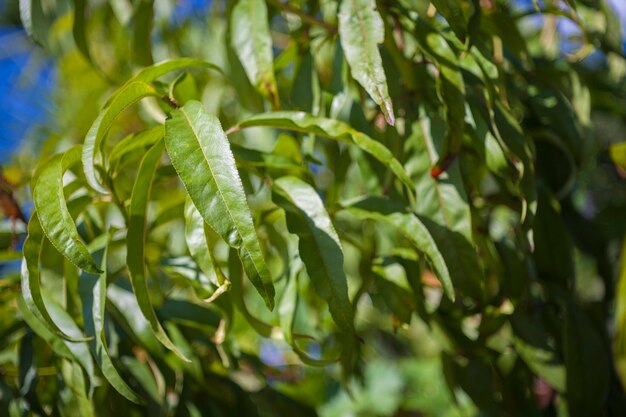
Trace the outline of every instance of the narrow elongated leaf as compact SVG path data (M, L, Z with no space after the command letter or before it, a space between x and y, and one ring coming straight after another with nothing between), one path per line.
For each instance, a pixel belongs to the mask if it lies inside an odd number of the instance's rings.
M17 297L17 304L24 320L31 329L48 344L55 354L59 355L61 357L69 359L74 359L73 355L64 342L66 341L58 335L51 331L45 323L33 313L32 307L29 307L22 294Z
M60 405L65 406L65 415L70 416L77 412L82 417L95 417L94 405L88 397L85 381L82 370L76 363L69 361L62 361L61 367L63 379L59 378L61 383L66 389L60 389Z
M89 185L95 190L106 195L108 191L102 185L101 181L96 174L96 157L106 136L110 129L115 119L120 113L133 104L146 97L151 96L156 96L157 92L154 88L145 82L141 81L136 81L122 87L112 100L101 112L90 128L84 141L82 159L85 176Z
M238 126L242 128L259 126L286 129L307 133L311 133L320 136L353 144L372 156L390 169L412 192L414 185L401 163L396 159L388 148L363 133L357 131L347 124L336 120L314 116L304 112L282 111L256 115L239 123Z
M142 66L153 65L152 50L152 27L154 16L154 0L142 0L137 3L135 12L133 18L134 22L133 39L133 47L134 51L133 56L137 65Z
M453 31L460 40L465 41L468 29L468 22L462 8L462 3L457 0L432 0L432 2L441 16L444 17Z
M246 72L247 77L260 93L270 99L275 109L279 107L279 99L273 67L273 59L272 46L265 0L239 0L232 11L230 27L231 39L234 49Z
M275 194L274 201L286 211L288 230L299 237L299 253L314 287L320 297L328 303L330 312L336 324L345 332L353 331L352 307L348 295L347 279L343 267L343 254L340 241L322 201L313 187L296 177L286 176L274 181L273 190Z
M81 146L76 146L64 153L53 158L42 168L34 179L33 192L34 203L43 230L49 240L55 248L76 266L91 273L100 273L98 268L78 234L76 227L66 205L63 189L63 175L68 168L80 162Z
M182 108L173 111L170 119L166 121L165 144L173 165L185 186L190 197L207 224L233 248L237 250L246 273L261 295L269 309L273 309L274 301L274 289L271 277L264 260L246 199L245 194L228 141L217 118L207 113L202 104L196 101L189 101Z
M471 214L458 162L454 162L438 180L429 175L430 168L438 156L438 152L441 148L444 135L444 127L442 121L433 117L431 120L423 119L413 124L413 131L407 143L411 150L412 156L407 166L416 182L416 202L414 210L428 229L443 256L455 287L463 293L477 297L482 293L483 274L472 236Z
M106 268L106 256L108 239L108 235L103 235L92 244L95 254L101 261L101 267L104 271L101 275L96 275L86 272L82 272L79 282L79 292L83 307L83 314L85 325L85 333L92 338L90 345L91 351L106 380L110 383L113 388L130 401L141 405L144 401L127 385L117 371L109 355L104 330L107 277Z
M380 107L383 112L388 123L394 126L395 120L392 101L388 93L387 82L378 45L383 43L385 34L383 21L376 8L374 0L344 0L341 4L339 14L339 33L342 47L353 77L367 92Z
M291 346L294 352L304 364L312 366L324 366L338 362L339 358L333 359L318 359L312 357L301 349L298 345L294 334L297 310L299 301L298 286L298 276L303 265L299 258L290 265L290 275L289 280L284 289L280 301L279 308L280 326L286 342Z
M388 199L380 197L369 197L343 205L350 213L361 219L370 219L387 223L393 226L421 252L426 255L443 287L446 294L452 301L455 297L455 293L452 280L444 258L434 239L427 228L415 214L407 212L399 205Z
M202 273L199 283L203 290L207 292L219 295L229 288L230 285L219 267L216 268L215 263L208 244L205 228L206 223L189 197L185 204L185 236L188 248L192 257L196 262ZM226 285L222 292L218 294L219 289Z
M416 25L416 35L421 49L428 57L436 63L439 70L439 75L437 79L437 91L444 104L447 124L445 139L438 159L431 171L432 177L437 177L449 166L459 153L463 139L465 123L465 87L464 80L459 67L459 61L454 51L444 38L436 31L420 20ZM443 4L448 0L442 0Z
M147 152L140 165L132 192L129 214L129 221L127 237L127 263L133 289L139 306L144 316L148 321L158 340L167 348L171 350L183 360L189 361L171 341L162 327L151 304L148 290L145 261L146 220L146 212L155 172L160 158L164 150L164 143L160 140Z
M68 335L64 335L50 316L43 300L42 291L40 280L40 255L44 234L36 212L31 215L28 227L28 235L23 246L23 257L21 269L21 281L22 295L26 306L32 314L44 324L49 332L64 337L69 337Z
M221 68L214 64L197 58L175 58L177 59L166 60L144 68L138 72L119 89L109 97L104 107L108 107L123 90L130 84L137 81L140 81L148 84L169 73L178 70L195 67L211 69L220 73L220 74L224 74Z
M89 62L91 60L91 56L86 36L86 24L87 0L73 0L74 8L74 18L72 30L73 37L77 48Z
M37 0L19 0L19 6L20 18L26 32L33 40L39 44L44 45L46 40L48 27L42 6L42 2Z

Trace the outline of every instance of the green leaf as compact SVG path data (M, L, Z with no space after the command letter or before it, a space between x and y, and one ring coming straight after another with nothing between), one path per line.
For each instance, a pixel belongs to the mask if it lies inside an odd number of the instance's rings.
M412 155L406 167L413 175L416 185L416 203L413 208L429 231L443 256L455 287L463 293L477 298L482 294L483 272L472 236L472 226L471 215L458 161L454 162L437 180L429 175L430 168L437 158L442 145L445 127L440 119L423 119L413 123L411 137L406 141Z
M217 267L207 240L205 227L207 225L190 198L188 197L185 204L185 237L189 251L192 257L196 262L203 274L200 274L199 284L204 291L215 295L218 289L225 285L225 290L227 290L230 284L222 272L221 268Z
M72 30L73 37L77 48L88 61L91 61L91 56L86 36L86 23L87 0L73 0L74 10L74 18Z
M98 268L86 247L79 237L77 229L67 207L63 190L63 177L65 172L74 165L80 162L81 146L75 146L64 153L54 157L41 168L34 179L33 192L34 203L43 230L49 240L58 252L62 254L76 266L91 273L100 273Z
M516 311L511 318L511 322L514 333L514 343L515 349L531 370L560 392L565 392L566 386L566 369L555 348L549 344L549 334L542 323L542 320L534 320L520 311Z
M395 120L392 102L388 92L387 82L378 46L384 42L384 22L376 9L375 0L344 0L341 4L339 14L339 24L338 28L342 47L353 77L367 92L380 107L383 112L388 123L394 126Z
M354 328L351 303L348 294L347 279L343 268L344 259L340 241L322 201L315 189L305 182L295 177L286 176L278 179L273 183L274 201L285 210L289 231L299 237L299 250L300 256L306 267L307 272L316 291L328 304L331 315L340 329L346 332L353 332Z
M463 11L463 2L459 2L458 0L431 0L433 4L436 8L438 13L445 18L452 30L461 41L465 41L467 34L467 30L468 22Z
M133 34L133 57L137 65L141 66L145 66L153 64L152 51L152 28L154 17L154 0L140 0L136 5L135 12L133 18L134 27Z
M599 330L604 326L603 322L596 323L590 315L570 299L567 303L567 312L564 325L564 351L567 379L567 398L570 417L580 417L605 414L611 386L611 347L604 342L602 333L606 330Z
M247 203L245 194L228 141L217 118L207 113L202 104L196 101L189 101L182 108L172 111L171 118L166 121L165 144L173 165L178 173L190 197L207 224L231 247L237 250L247 276L258 290L270 310L274 307L274 289L271 276L265 262Z
M20 18L27 34L37 43L45 46L46 42L48 28L43 9L42 2L38 0L19 0L19 6Z
M91 401L87 394L85 380L81 369L76 363L69 361L62 361L61 366L62 377L61 382L61 387L59 395L59 405L65 408L64 416L71 416L77 413L82 417L95 417L94 405Z
M314 116L304 112L283 111L260 114L253 116L239 123L238 127L242 128L253 127L270 127L280 129L285 129L312 134L356 145L361 149L375 158L390 169L406 186L409 191L414 190L414 185L401 163L394 157L391 151L382 144L362 133L357 131L347 124L333 119Z
M43 299L40 277L40 254L44 237L43 231L36 212L31 215L28 227L28 235L23 246L23 257L21 269L21 284L22 294L25 305L32 314L46 326L46 331L65 338L69 338L69 336L64 334L50 316Z
M269 98L275 108L280 107L278 92L273 67L272 39L271 39L265 0L239 0L232 11L230 22L230 34L233 47L246 72L247 77L261 94Z
M146 227L146 212L156 169L164 150L164 141L159 141L147 152L141 162L133 188L129 210L129 222L127 236L127 256L126 260L134 293L142 313L149 323L156 337L163 345L185 361L189 361L177 348L166 334L157 317L151 304L147 282L145 251L145 244L147 232Z
M106 380L110 383L113 388L130 401L141 405L144 401L127 385L117 371L109 355L104 330L107 279L106 266L108 235L103 235L92 244L96 256L101 259L101 266L104 271L101 275L96 275L85 272L82 273L79 282L79 292L83 307L83 314L85 325L85 333L92 338L90 345L91 351Z
M310 366L326 366L337 362L340 359L320 359L314 358L305 352L298 346L295 335L295 326L297 310L299 302L298 285L298 276L303 265L299 259L295 259L290 266L290 275L281 297L278 311L280 320L280 326L286 342L292 347L292 349L303 363Z
M103 142L115 119L120 113L133 104L146 97L151 96L158 96L157 92L154 88L145 82L141 81L134 81L124 86L117 92L112 100L101 112L90 128L84 141L82 159L85 176L88 183L94 190L104 194L109 193L102 185L96 174L96 157L101 148Z
M163 125L158 125L158 126L136 134L129 135L116 144L112 149L109 155L108 162L108 172L111 174L117 172L119 164L120 164L125 155L137 150L151 147L158 141L164 137L164 129Z
M394 201L381 197L367 197L356 201L347 203L342 206L359 219L370 219L389 224L393 226L418 250L426 255L443 287L447 296L454 301L455 293L452 279L444 258L433 237L417 215L408 212Z
M430 27L420 19L415 26L417 37L420 47L429 58L436 62L439 73L436 84L438 93L444 105L445 110L447 127L445 137L439 158L431 170L431 175L437 177L449 166L459 153L463 139L465 123L465 85L456 53L441 34ZM441 0L444 4L446 0Z

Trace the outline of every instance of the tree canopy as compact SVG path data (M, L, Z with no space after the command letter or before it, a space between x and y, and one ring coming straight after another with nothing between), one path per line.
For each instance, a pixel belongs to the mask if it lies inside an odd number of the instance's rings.
M253 0L185 2L141 0L20 0L13 10L34 42L54 61L58 74L53 117L40 129L43 135L6 166L0 185L0 200L7 219L0 233L0 414L11 416L573 416L621 416L626 408L626 141L626 67L620 23L607 0L517 2L501 0Z

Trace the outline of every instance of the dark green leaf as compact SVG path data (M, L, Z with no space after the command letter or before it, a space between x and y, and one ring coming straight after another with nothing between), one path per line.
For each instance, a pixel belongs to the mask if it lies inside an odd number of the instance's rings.
M352 307L348 295L347 279L343 267L343 254L340 241L329 216L319 195L310 185L295 177L287 176L274 181L273 188L275 194L274 201L285 210L287 218L287 225L290 232L297 235L299 239L299 252L315 289L321 298L327 302L332 316L336 324L345 332L353 332L353 326Z

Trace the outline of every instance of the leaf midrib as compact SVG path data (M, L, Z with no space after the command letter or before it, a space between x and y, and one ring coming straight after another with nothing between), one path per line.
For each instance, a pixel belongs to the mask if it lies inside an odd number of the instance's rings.
M180 108L181 112L185 118L201 151L207 166L216 185L218 191L230 218L238 234L242 240L242 247L246 254L250 259L263 285L262 285L265 295L269 300L269 295L266 284L263 280L260 269L258 269L255 261L247 247L246 240L240 230L238 225L233 216L227 200L226 200L209 161L198 135L191 121L184 108Z

